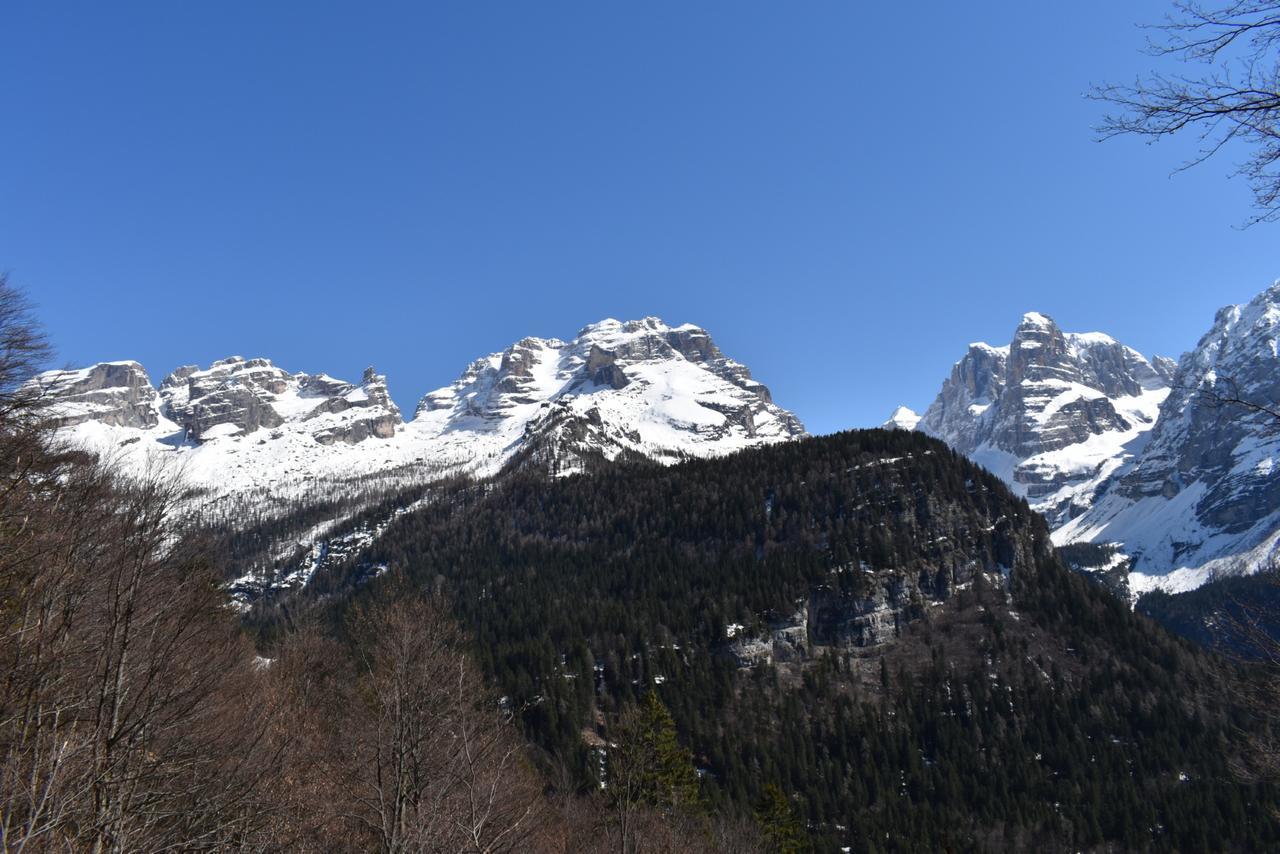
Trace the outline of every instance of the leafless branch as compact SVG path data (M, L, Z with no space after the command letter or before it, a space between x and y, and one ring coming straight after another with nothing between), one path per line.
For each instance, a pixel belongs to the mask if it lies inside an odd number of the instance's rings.
M1155 57L1168 57L1207 67L1203 73L1182 75L1154 73L1127 85L1105 84L1092 86L1089 96L1118 108L1118 112L1106 114L1096 129L1102 140L1129 134L1155 141L1184 133L1194 134L1202 145L1199 153L1179 169L1185 169L1203 162L1230 146L1250 152L1238 163L1235 174L1246 179L1253 191L1258 212L1247 224L1275 221L1280 215L1280 4L1242 0L1212 8L1196 2L1178 2L1163 22L1146 28L1153 33L1147 52Z

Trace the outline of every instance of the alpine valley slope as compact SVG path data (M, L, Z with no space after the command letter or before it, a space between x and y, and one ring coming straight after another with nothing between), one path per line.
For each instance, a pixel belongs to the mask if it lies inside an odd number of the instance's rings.
M805 435L797 417L773 404L769 392L743 365L723 355L705 330L688 324L673 328L654 317L628 322L606 320L584 327L572 341L531 337L472 363L455 383L425 396L407 423L389 396L385 379L369 368L358 385L320 374L288 373L265 359L228 358L204 370L192 365L175 370L155 390L142 366L135 362L107 362L80 370L47 372L32 380L46 396L65 440L115 460L125 471L175 470L209 497L259 495L263 504L292 501L317 491L379 479L389 485L425 482L452 473L491 474L521 453L557 474L579 470L592 461L631 453L668 462L688 456L715 456L750 446Z
M1222 308L1208 334L1176 363L1158 356L1150 361L1106 335L1062 333L1053 321L1037 312L1025 315L1008 348L973 343L915 428L943 440L1000 476L1050 520L1055 543L1115 543L1119 549L1105 569L1127 562L1128 589L1133 598L1155 588L1173 592L1193 589L1222 574L1248 574L1270 564L1280 540L1280 480L1272 473L1280 453L1280 419L1268 412L1280 398L1280 375L1276 341L1280 332L1280 286L1278 282L1246 305ZM910 429L910 411L898 411L888 425Z

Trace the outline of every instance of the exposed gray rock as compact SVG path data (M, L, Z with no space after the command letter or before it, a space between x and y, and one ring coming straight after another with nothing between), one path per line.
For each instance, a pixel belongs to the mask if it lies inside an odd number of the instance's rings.
M995 471L1026 497L1057 526L1088 508L1109 473L1132 457L1154 423L1158 405L1168 387L1168 360L1148 361L1137 352L1104 335L1063 333L1051 319L1034 311L1024 316L1007 347L972 344L915 428L939 438Z
M389 397L385 376L377 374L372 367L367 367L363 373L361 386L357 387L327 378L304 377L306 387L331 397L306 416L311 419L322 413L337 413L355 410L355 416L338 425L317 432L313 435L322 445L339 441L352 445L371 437L390 438L402 421L399 409Z
M1246 305L1229 306L1218 311L1211 329L1179 362L1172 389L1160 408L1159 419L1143 452L1116 475L1106 497L1081 518L1054 535L1061 541L1119 542L1133 561L1133 578L1148 586L1161 586L1169 572L1181 571L1171 586L1184 590L1208 579L1213 573L1251 571L1274 560L1280 521L1280 416L1280 371L1280 286L1278 282Z
M625 322L610 320L584 327L573 340L525 338L506 350L474 362L454 384L423 397L414 421L445 434L475 433L509 436L507 447L521 447L520 457L562 472L579 470L585 461L612 459L623 452L670 460L723 442L727 450L747 442L774 441L804 435L803 427L792 414L774 405L767 388L753 379L746 367L724 356L704 329L689 325L672 328L655 317Z
M193 366L181 367L166 379L161 389L166 415L182 427L190 440L203 441L217 428L217 435L248 435L262 428L276 428L290 421L317 421L313 435L322 445L341 441L352 445L371 437L389 438L401 422L400 412L390 398L384 377L368 368L359 386L322 374L290 374L263 358L247 360L237 356L217 361L206 371ZM351 412L350 416L337 420L328 417Z
M845 593L835 586L816 586L795 614L785 619L770 621L766 636L741 636L727 644L727 650L741 666L810 659L822 649L853 649L873 647L894 641L908 624L922 617L930 604L940 604L950 599L957 589L971 583L981 571L1004 586L1013 566L1031 559L1023 544L1010 543L1009 566L982 566L972 560L959 560L914 575L892 570L873 571L863 565L836 568L835 573L856 573L865 577L863 588L858 594Z
M888 575L877 579L869 592L860 596L845 596L829 588L820 588L811 593L808 606L810 617L808 632L815 644L844 648L876 646L896 638L902 625L920 612L923 601L917 586L910 584L904 575Z
M149 428L158 424L157 394L142 366L135 361L100 363L87 369L46 372L32 381L41 396L52 404L52 417L56 426L70 426L90 421L95 421L114 426L140 428Z
M1151 361L1152 367L1168 385L1172 385L1175 377L1178 365L1177 360L1163 356L1155 356Z
M249 434L262 427L275 427L284 423L284 418L272 405L276 396L289 388L292 377L265 359L249 360L236 356L214 362L209 369L192 371L184 368L169 377L162 386L167 415L185 429L188 437L196 441L204 440L213 428L228 425L236 429L218 432L230 434Z
M598 385L605 385L617 390L625 387L629 381L621 367L616 364L616 356L613 352L604 350L597 345L592 343L584 370L590 381Z

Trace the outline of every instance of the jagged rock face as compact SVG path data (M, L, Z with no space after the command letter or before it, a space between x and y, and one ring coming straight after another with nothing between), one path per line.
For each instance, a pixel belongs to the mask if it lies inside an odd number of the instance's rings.
M55 371L42 374L33 381L41 396L53 402L52 418L58 426L71 426L92 421L116 427L149 428L158 424L157 395L143 367L135 361L100 363L82 370Z
M285 427L321 444L358 443L370 437L390 438L402 422L398 408L390 399L384 378L368 368L359 386L323 375L290 374L265 359L233 357L215 362L207 369L184 365L165 378L158 394L137 362L104 363L78 371L58 371L42 374L32 382L52 401L51 412L60 427L69 428L92 423L147 432L155 450L168 450L269 431L272 441L284 435L277 428ZM134 434L111 436L82 435L91 444L134 444L145 437Z
M892 575L877 579L871 591L864 596L850 597L825 588L811 592L807 610L807 634L816 645L844 648L875 646L895 639L902 625L921 608L920 590L904 576Z
M759 443L781 441L805 434L794 415L774 405L767 388L754 380L746 367L726 357L703 329L689 325L671 328L654 317L625 323L609 320L586 327L571 341L526 337L501 353L474 362L454 384L425 396L407 425L388 393L385 378L368 368L358 386L323 374L288 373L265 359L228 358L203 368L192 364L176 369L162 382L158 396L138 366L140 379L121 379L119 388L111 406L62 410L69 438L95 451L120 450L121 464L145 468L160 458L179 464L188 481L220 494L258 492L268 501L307 500L319 479L356 485L364 495L368 478L415 485L453 473L492 474L514 461L565 475L621 457L643 457L667 461L727 453ZM105 366L74 374L80 380Z
M577 462L593 457L611 459L625 451L658 458L727 451L761 441L777 441L803 435L803 425L791 414L775 406L767 388L752 378L748 368L724 356L705 330L689 325L672 328L656 318L625 322L609 320L585 327L573 340L526 338L504 351L474 362L455 384L426 395L418 406L414 426L437 435L470 433L482 439L508 437L510 445L537 449L537 456L556 470L575 470ZM558 463L550 459L558 455L567 457Z
M1280 360L1277 356L1277 335L1280 330L1280 283L1245 306L1230 306L1218 311L1212 328L1180 365L1147 451L1119 485L1122 493L1134 498L1157 494L1172 498L1186 486L1198 481L1211 481L1214 485L1199 504L1206 514L1212 514L1280 481L1255 467L1238 473L1240 477L1230 478L1240 446L1248 440L1269 445L1274 444L1280 418L1247 406L1252 402L1275 410L1280 399Z
M1137 352L1104 335L1063 333L1051 319L1034 311L1024 316L1007 348L973 343L965 357L957 363L937 398L921 418L916 428L939 438L995 471L1043 512L1055 526L1088 508L1107 475L1131 456L1155 421L1156 411L1168 388L1169 360L1148 361Z
M186 376L171 374L162 384L162 395L167 416L182 425L190 439L199 441L208 437L211 431L219 435L249 434L262 427L276 427L283 423L284 418L272 405L277 396L289 388L291 376L264 359L247 360L237 356L215 362L208 370L180 369Z
M385 376L376 373L370 366L363 373L360 387L325 376L299 375L299 387L304 394L313 393L325 397L325 401L309 412L305 420L313 419L325 413L349 413L348 417L340 423L312 433L321 444L330 444L338 440L348 444L356 444L370 437L384 439L393 437L402 420L399 409L390 398Z
M602 349L597 345L592 343L585 370L591 381L597 385L606 385L616 390L623 388L630 382L622 368L616 364L616 354Z
M1004 394L1008 347L996 348L983 343L971 344L965 357L956 363L938 396L918 422L916 428L940 438L962 453L971 454L992 432L987 412Z
M355 409L368 411L355 416L318 423L312 435L324 445L339 441L353 444L370 437L390 437L401 420L399 411L387 394L385 378L367 369L360 387L325 375L290 374L263 358L247 360L237 356L215 362L206 371L194 366L181 367L162 382L161 392L166 416L182 427L189 439L200 441L226 436L247 435L264 428L277 428L289 421L309 421Z
M1170 393L1160 409L1158 422L1143 452L1117 475L1106 499L1054 537L1062 541L1117 541L1133 559L1139 593L1144 585L1179 589L1195 585L1213 571L1250 570L1271 557L1280 527L1280 483L1275 467L1280 458L1280 419L1255 407L1280 410L1280 286L1278 282L1246 305L1226 307L1218 312L1212 327L1193 350L1180 360Z
M1159 356L1155 356L1151 361L1152 366L1167 385L1172 386L1178 367L1178 361L1169 357Z
M893 571L875 571L864 564L838 567L832 573L855 573L866 578L865 589L856 595L843 592L834 584L812 588L802 607L791 617L770 623L767 637L741 636L728 645L728 651L743 667L761 663L804 659L823 649L851 650L878 646L895 640L908 624L922 617L930 606L947 602L957 590L969 585L981 574L1006 586L1011 567L1030 565L1035 553L1026 543L1012 538L1005 541L1007 565L959 558L914 575Z

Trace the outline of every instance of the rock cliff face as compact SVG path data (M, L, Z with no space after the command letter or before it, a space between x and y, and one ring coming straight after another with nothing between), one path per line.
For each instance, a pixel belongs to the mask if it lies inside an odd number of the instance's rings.
M942 439L1005 479L1050 520L1057 544L1116 544L1116 552L1088 571L1107 575L1109 586L1136 596L1155 587L1175 592L1194 588L1219 575L1251 572L1280 560L1280 349L1280 286L1278 282L1247 304L1220 309L1209 332L1178 362L1158 357L1149 361L1105 335L1062 333L1047 316L1026 314L1008 347L972 344L916 428ZM886 426L907 426L910 418L900 412Z
M277 396L288 389L290 376L264 359L243 360L242 356L216 361L207 371L191 365L181 368L162 382L162 397L167 416L184 428L189 438L196 441L228 435L252 433L261 427L277 427L285 421L272 405Z
M34 381L42 396L53 403L52 416L60 426L67 427L92 421L111 426L146 429L156 426L158 419L156 408L157 395L141 365L136 362L127 361L98 364L81 370L47 372Z
M1136 593L1154 585L1174 590L1197 586L1215 573L1251 571L1271 560L1280 539L1280 479L1275 475L1280 449L1280 286L1278 282L1246 305L1226 307L1218 312L1212 327L1193 350L1182 357L1146 449L1116 473L1104 499L1054 534L1058 542L1118 542L1133 560L1132 582Z
M367 369L360 387L325 375L290 374L262 358L247 360L238 356L218 361L204 371L195 366L180 367L163 381L160 393L163 414L183 429L187 439L198 442L216 438L247 435L264 428L277 428L288 422L314 422L313 436L324 445L337 441L355 443L370 437L389 438L400 420L399 411L387 393L385 378ZM359 409L357 414L339 419L323 418Z
M1138 451L1155 422L1159 404L1169 392L1170 364L1165 358L1149 361L1132 349L1101 333L1064 334L1050 318L1035 312L1024 315L1008 347L971 344L967 355L956 364L935 400L915 428L937 437L994 471L1024 496L1056 526L1089 508L1109 476Z

